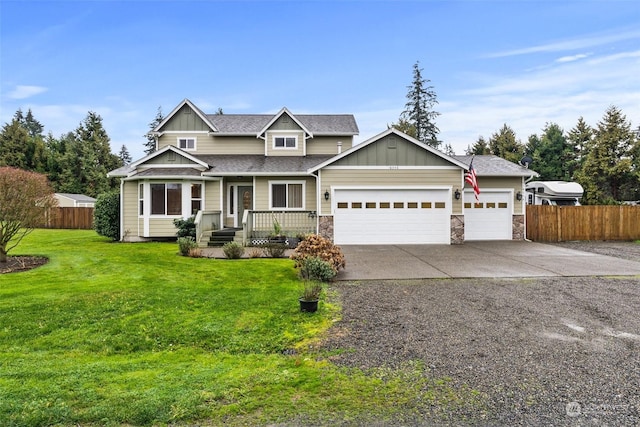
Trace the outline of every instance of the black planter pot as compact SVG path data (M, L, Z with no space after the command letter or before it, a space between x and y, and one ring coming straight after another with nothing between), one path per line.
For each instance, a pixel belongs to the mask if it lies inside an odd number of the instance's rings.
M307 301L302 299L299 299L300 305L300 311L303 312L316 312L318 308L318 300L311 301Z

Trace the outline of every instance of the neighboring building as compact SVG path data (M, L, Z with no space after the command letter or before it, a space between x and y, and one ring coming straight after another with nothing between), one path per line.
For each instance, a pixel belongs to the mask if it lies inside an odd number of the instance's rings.
M108 176L121 178L121 227L123 240L136 241L175 236L174 219L197 214L198 234L227 227L239 228L246 244L262 242L272 233L276 222L289 237L305 232L316 232L332 239L338 244L461 243L468 239L524 239L524 181L537 173L495 156L475 156L474 164L481 192L479 204L465 186L464 177L471 158L449 156L391 128L353 147L353 141L358 129L353 115L297 115L284 108L274 115L206 115L188 100L184 100L150 133L156 137L157 151L129 165L111 172Z
M55 196L58 201L58 207L87 207L91 208L95 207L96 199L82 194L58 193L54 193Z

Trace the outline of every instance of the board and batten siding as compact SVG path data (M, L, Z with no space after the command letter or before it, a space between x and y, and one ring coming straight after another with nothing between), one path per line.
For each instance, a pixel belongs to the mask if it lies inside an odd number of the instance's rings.
M463 177L463 172L460 168L442 169L366 169L361 168L351 169L337 169L325 168L320 173L320 192L330 191L334 187L399 187L452 187L452 214L462 214L462 201L454 198L453 193L457 189L462 189ZM331 215L331 200L327 201L321 196L321 215Z
M523 184L522 177L486 177L478 176L477 180L480 191L480 201L482 201L482 194L483 188L495 190L498 189L506 191L513 190L513 215L520 215L524 214L524 199L525 195L523 189ZM515 197L518 191L522 192L523 197L523 201L517 201ZM470 189L469 184L465 183L465 189Z
M139 225L138 204L139 200L138 195L138 181L125 181L122 188L122 197L123 209L122 213L123 217L122 226L123 227L122 232L124 236L137 236L142 235L141 222Z
M316 210L316 182L315 178L306 176L276 176L274 177L258 177L255 179L254 194L255 203L254 208L256 210L270 210L269 201L269 182L272 181L291 182L296 181L305 181L305 203L304 210Z
M210 131L211 127L201 119L199 115L189 106L185 104L168 120L168 122L163 125L161 131L179 131L188 129L194 131Z

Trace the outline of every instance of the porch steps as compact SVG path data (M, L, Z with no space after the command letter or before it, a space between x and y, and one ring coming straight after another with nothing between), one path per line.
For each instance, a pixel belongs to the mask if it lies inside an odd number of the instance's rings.
M242 244L242 229L236 228L225 228L225 229L214 231L209 234L211 235L204 235L200 246L215 247L221 247L225 244L232 241L236 241Z

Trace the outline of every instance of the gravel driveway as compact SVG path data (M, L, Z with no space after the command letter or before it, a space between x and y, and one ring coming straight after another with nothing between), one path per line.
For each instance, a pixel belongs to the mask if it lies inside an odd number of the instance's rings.
M408 361L421 360L428 368L428 374L434 378L450 377L454 386L474 388L485 396L486 408L476 413L449 413L434 419L429 412L401 420L402 425L582 425L639 425L640 418L640 279L591 277L569 278L554 277L535 279L436 279L416 281L376 281L335 283L332 288L338 290L343 307L343 318L332 330L324 345L325 349L348 349L331 358L338 365L363 368L386 366L399 366ZM628 259L640 259L640 246L631 243L581 242L564 244L574 249L587 250Z

